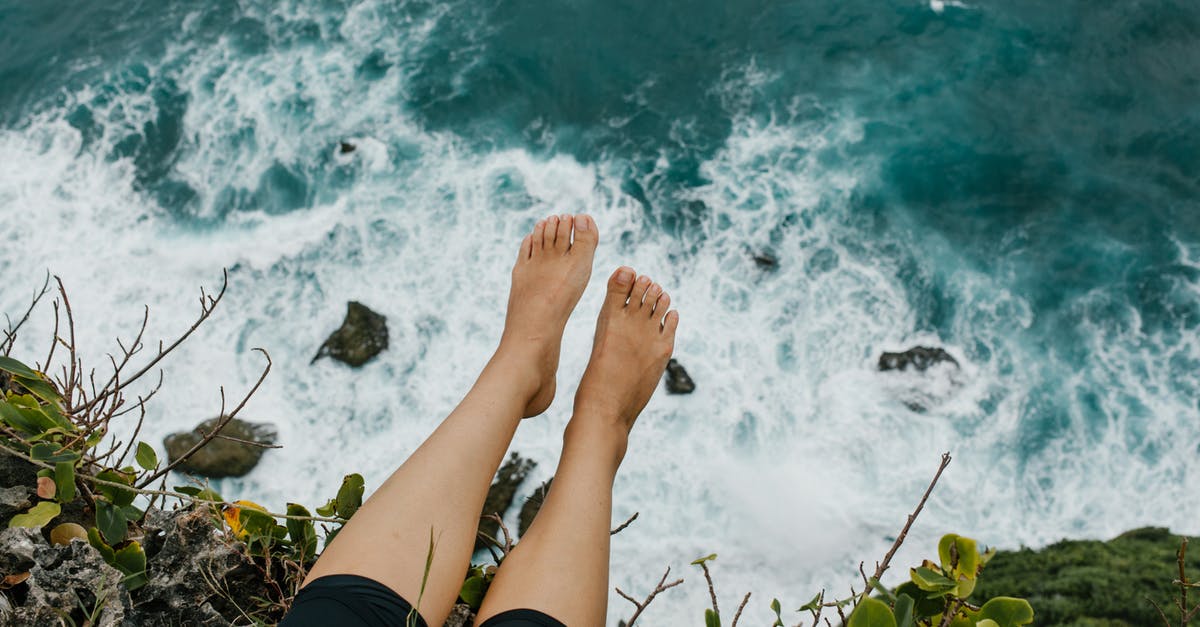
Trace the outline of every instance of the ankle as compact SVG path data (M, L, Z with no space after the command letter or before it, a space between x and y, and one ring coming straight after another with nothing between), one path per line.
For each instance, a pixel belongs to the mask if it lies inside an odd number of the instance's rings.
M539 362L533 352L528 350L521 350L520 346L507 345L503 342L493 355L486 368L502 372L513 378L516 385L516 390L530 399L539 392L544 382Z
M564 432L564 449L578 447L607 458L611 457L618 466L622 460L628 447L629 430L627 424L618 417L584 412L577 410L569 422Z

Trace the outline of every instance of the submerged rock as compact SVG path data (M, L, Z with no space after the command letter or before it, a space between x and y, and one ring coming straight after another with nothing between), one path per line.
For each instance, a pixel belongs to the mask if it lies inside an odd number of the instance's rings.
M350 142L346 141L340 141L339 144L339 154L348 154L353 153L357 149L356 145Z
M536 462L520 457L515 451L506 462L500 467L495 480L489 489L481 516L496 514L503 516L514 500L518 488L528 475L536 466ZM500 532L499 523L489 518L481 518L479 532L503 542L503 538L496 535ZM485 547L488 543L477 536L475 547L476 551Z
M216 436L177 468L181 471L212 478L244 476L257 465L264 451L263 447ZM234 417L222 430L220 435L266 445L274 444L277 435L274 426L264 423L252 423ZM190 432L180 432L169 435L163 440L171 463L180 458L214 428L219 418L212 418L201 423Z
M525 533L532 523L541 508L548 493L554 477L552 477L537 488L532 495L528 497L523 505L519 514L518 532L518 536L523 537Z
M388 347L388 331L385 317L373 311L364 305L355 301L349 301L347 308L347 314L342 324L322 345L312 361L328 356L354 367L360 367Z
M685 369L676 359L671 358L666 367L665 374L667 391L672 394L691 394L695 389L695 384Z
M949 363L959 368L959 362L945 350L938 347L931 347L917 346L902 352L884 352L879 359L877 368L881 371L889 371L896 370L905 371L911 366L917 371L924 371L929 368L940 363Z

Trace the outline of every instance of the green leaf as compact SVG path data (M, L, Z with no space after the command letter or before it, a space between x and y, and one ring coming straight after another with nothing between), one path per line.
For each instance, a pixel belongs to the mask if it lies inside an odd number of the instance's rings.
M913 598L906 594L900 594L896 599L893 608L898 627L912 627L914 620L914 607L915 603Z
M713 560L717 559L717 554L713 553L703 557L698 558L690 563L692 565L700 565Z
M955 579L959 579L960 575L974 581L980 565L980 554L975 540L954 534L947 534L940 540L938 549L942 570ZM951 554L951 547L953 547L957 560ZM965 593L960 596L966 596L970 593Z
M345 476L336 498L336 512L338 516L348 519L354 514L361 505L364 492L364 478L359 474L355 473Z
M472 611L477 611L481 604L487 587L483 575L474 575L466 579L461 587L459 597L470 607Z
M262 511L249 507L244 506L238 508L238 519L240 528L250 535L257 535L266 538L274 537L272 534L273 528L276 524L274 518Z
M846 627L897 627L897 623L891 609L886 603L874 598L865 598L858 605L850 616Z
M87 533L89 542L93 547L97 549L105 561L111 565L115 563L115 553L112 547L104 541L97 527L91 527Z
M874 591L875 591L881 596L890 604L894 603L896 599L895 595L875 577L870 577L869 583Z
M126 516L127 520L133 521L137 521L143 516L144 512L140 509L133 505L127 505L120 508Z
M113 565L125 574L125 583L129 590L135 590L149 582L146 574L147 560L143 549L137 541L131 541L128 545L116 551Z
M910 569L911 579L919 588L927 592L942 593L948 592L958 587L956 582L926 567L918 567Z
M221 496L210 488L206 487L202 488L197 486L178 486L173 489L177 492L205 500L220 502L224 500Z
M57 503L46 501L38 503L26 512L12 517L9 521L8 528L18 527L35 528L39 529L44 526L61 513L61 506Z
M989 619L983 619L976 622L975 627L999 627L998 623L993 620Z
M38 374L30 368L21 362L8 356L0 356L0 370L6 371L16 376L30 378L38 378Z
M30 377L16 376L15 380L32 394L57 410L61 403L61 398L57 391L50 384L38 377Z
M773 598L770 607L775 615L775 621L773 622L771 627L786 627L782 620L781 613L781 605L777 598Z
M1032 623L1034 616L1033 609L1027 600L1008 597L994 597L986 602L980 609L978 615L980 619L991 619L1000 627L1015 627Z
M42 442L32 446L30 455L33 459L49 463L56 464L59 462L68 462L72 463L80 459L79 454L73 451L67 450L61 450L61 446L54 443Z
M797 611L807 611L816 612L820 607L822 600L822 593L818 593L806 604L797 609Z
M710 608L705 610L705 627L720 627L721 623L719 615Z
M336 499L331 499L323 506L317 507L315 510L318 515L325 517L331 517L336 515L336 507L337 503Z
M16 401L23 397L13 397L5 401L0 401L0 418L9 425L26 433L37 435L59 426L45 414L35 403L33 408L25 406Z
M138 442L135 457L137 464L146 470L151 471L155 470L158 465L158 459L155 451L151 446L144 442Z
M106 541L111 545L118 544L124 540L128 529L125 513L118 507L106 501L97 499L95 503L96 507L96 520L98 529Z
M315 556L317 545L317 538L313 521L288 519L286 525L289 537L295 548L297 554L303 562L311 561ZM311 516L308 510L301 505L294 503L288 503L286 513L295 516Z
M136 497L136 491L106 484L96 484L96 490L105 497L114 505L121 507L131 504ZM96 478L105 481L127 485L132 484L132 478L124 473L113 470L105 470L97 473Z
M55 463L54 476L56 491L55 499L62 503L69 502L75 498L75 471L74 464L70 462L63 461Z
M910 580L898 586L895 592L898 595L907 595L915 601L914 610L917 617L924 618L936 616L944 612L948 602L943 593L929 593L921 589Z

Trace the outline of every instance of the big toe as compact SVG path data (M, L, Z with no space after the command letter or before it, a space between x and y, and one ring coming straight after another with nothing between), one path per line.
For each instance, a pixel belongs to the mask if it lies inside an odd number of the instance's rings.
M586 214L576 214L573 220L573 236L569 253L574 254L581 254L591 255L595 252L599 239L598 228L593 218Z
M607 285L607 293L604 306L606 310L615 308L619 309L625 306L632 292L635 283L636 273L633 269L627 266L621 266L611 275Z

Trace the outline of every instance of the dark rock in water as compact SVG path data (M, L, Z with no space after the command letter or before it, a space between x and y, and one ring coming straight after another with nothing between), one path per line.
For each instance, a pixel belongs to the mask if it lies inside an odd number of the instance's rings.
M341 141L339 144L339 154L346 154L353 153L357 149L356 145L350 142L345 141Z
M695 383L681 364L673 358L669 360L665 373L667 391L672 394L691 394L695 389Z
M533 521L540 510L549 491L553 478L545 482L535 490L533 494L528 497L522 507L519 515L518 536L523 537L525 533Z
M515 497L517 490L526 477L536 466L536 462L520 457L515 451L506 462L500 467L495 480L489 490L481 516L493 514L503 515L511 505ZM503 542L503 537L496 537L500 530L499 523L489 518L481 518L479 532ZM489 544L477 536L475 547L476 551L485 547Z
M388 347L388 331L385 317L354 301L349 301L346 316L342 324L322 345L312 361L326 356L336 359L354 367L360 367Z
M179 466L179 470L213 478L245 475L258 463L265 448L228 439L217 437L206 444ZM276 437L275 427L264 423L253 423L234 418L221 430L220 435L267 445L274 444ZM178 459L215 427L219 418L212 418L201 423L192 431L171 434L163 440L171 463Z
M758 268L761 270L769 272L778 269L779 263L779 258L769 251L759 251L761 252L752 253L751 257Z
M949 363L959 367L957 360L942 348L917 346L902 352L895 353L884 352L879 359L877 368L881 371L899 370L904 371L911 366L918 371L924 371L930 367L940 363Z

